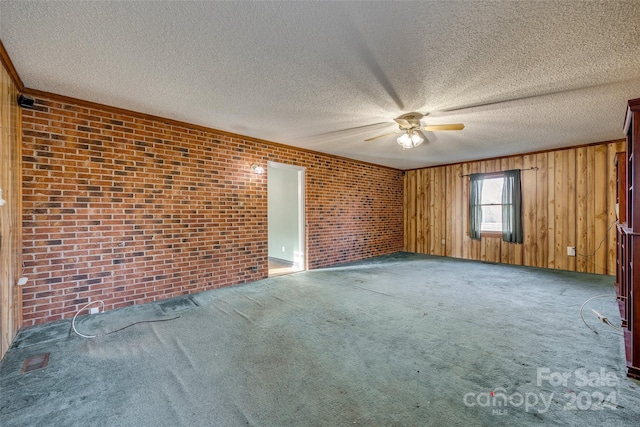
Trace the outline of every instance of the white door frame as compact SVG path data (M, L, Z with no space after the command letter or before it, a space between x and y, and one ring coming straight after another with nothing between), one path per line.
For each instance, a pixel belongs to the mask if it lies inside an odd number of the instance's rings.
M298 254L294 253L294 268L301 270L307 270L307 259L306 255L307 251L306 245L305 208L305 180L306 168L304 167L270 161L267 162L268 167L297 171L298 197L298 234L299 242L298 247L302 249Z

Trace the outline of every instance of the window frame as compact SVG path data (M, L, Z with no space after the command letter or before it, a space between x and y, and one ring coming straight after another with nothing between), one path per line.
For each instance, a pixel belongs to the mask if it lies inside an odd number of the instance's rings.
M504 179L505 177L504 172L491 172L489 173L484 173L483 180L491 179L502 178L504 186ZM502 237L502 231L483 231L481 227L480 235L486 237ZM501 210L502 210L503 203L495 204L482 204L481 202L480 206L500 206Z

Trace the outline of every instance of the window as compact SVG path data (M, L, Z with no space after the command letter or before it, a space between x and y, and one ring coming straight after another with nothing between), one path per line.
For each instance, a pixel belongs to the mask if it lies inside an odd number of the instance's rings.
M482 219L480 229L481 232L502 233L502 196L504 180L503 176L496 177L484 178L482 188L481 201Z
M521 211L521 195L520 170L513 170L495 174L470 174L469 223L469 233L471 238L480 239L482 234L501 233L503 240L507 242L522 243L523 239Z

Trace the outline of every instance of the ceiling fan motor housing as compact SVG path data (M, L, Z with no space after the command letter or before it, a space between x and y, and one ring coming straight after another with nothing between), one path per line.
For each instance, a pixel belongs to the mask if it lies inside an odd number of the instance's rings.
M420 120L424 115L417 113L408 113L401 116L396 120L401 130L406 131L411 129L416 130L421 128L421 124Z

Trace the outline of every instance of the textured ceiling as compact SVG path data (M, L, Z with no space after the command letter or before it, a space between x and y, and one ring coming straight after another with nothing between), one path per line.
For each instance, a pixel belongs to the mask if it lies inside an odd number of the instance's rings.
M627 99L640 98L640 1L566 1L302 2L64 2L0 0L0 37L26 87L201 125L253 137L404 169L620 139ZM392 135L365 143L364 139L398 129L392 119L411 110L427 114L424 124L465 123L463 132L426 132L429 141L413 150L401 150Z

